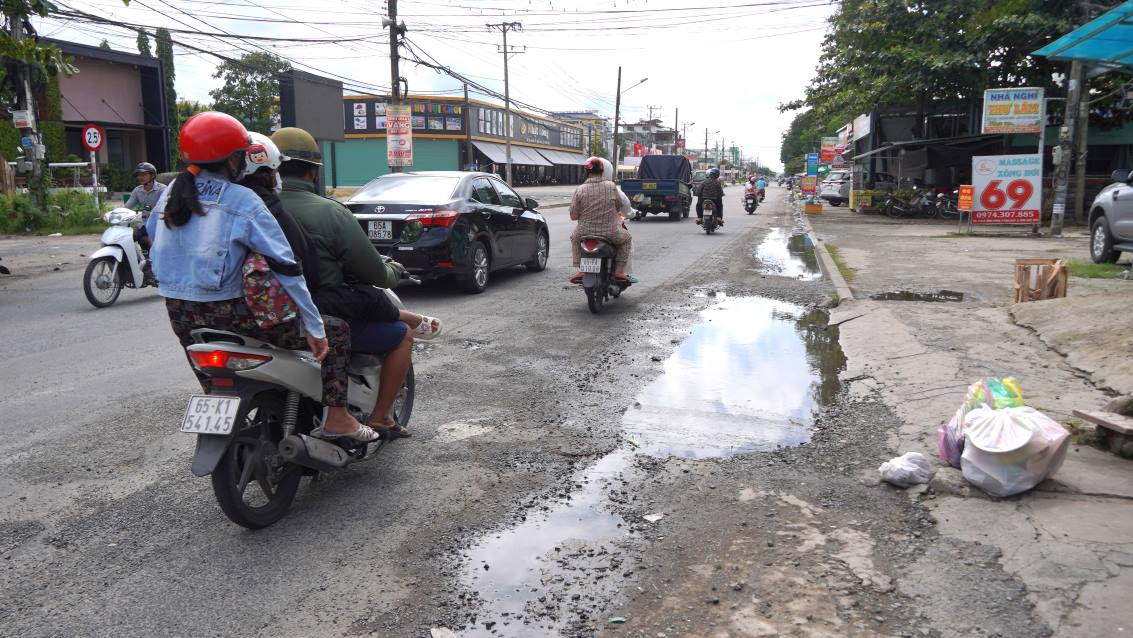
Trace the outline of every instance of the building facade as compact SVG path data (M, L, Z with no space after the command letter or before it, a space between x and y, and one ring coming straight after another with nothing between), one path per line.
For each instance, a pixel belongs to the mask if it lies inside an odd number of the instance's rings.
M165 75L161 61L156 58L62 41L44 40L53 44L72 59L79 72L71 76L60 74L58 80L66 149L64 153L86 159L90 153L83 148L81 131L88 124L96 124L104 129L107 138L98 154L98 162L105 166L131 168L139 162L147 161L155 165L159 172L169 170L169 136L164 88Z
M413 135L413 171L444 170L479 170L504 175L507 158L506 113L501 106L482 101L432 96L409 96L403 101L411 107ZM513 182L517 185L578 183L582 176L582 165L586 160L584 126L538 116L513 109L511 115ZM332 187L361 185L388 172L386 117L389 96L348 96L343 99L344 142L324 142L327 185Z

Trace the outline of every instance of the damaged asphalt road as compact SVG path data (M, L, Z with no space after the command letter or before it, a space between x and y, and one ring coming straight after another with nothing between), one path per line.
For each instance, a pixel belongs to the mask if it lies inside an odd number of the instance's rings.
M0 623L6 636L277 635L484 636L1044 635L1017 582L1003 573L992 550L937 537L929 514L903 494L876 482L876 467L895 454L886 446L897 419L874 396L851 396L838 380L845 362L822 309L831 295L782 200L784 191L774 188L755 217L730 212L724 231L713 236L656 217L634 225L636 286L591 317L580 289L567 285L566 210L548 210L554 248L547 273L499 273L485 294L469 298L444 285L402 291L408 308L445 319L445 336L416 348L418 395L409 438L367 463L303 486L291 515L271 528L252 533L226 522L207 484L187 472L193 441L175 430L194 383L156 299L150 291L127 291L117 306L99 312L86 307L75 272L54 273L0 284L0 320L23 339L3 343L2 445ZM970 613L946 626L925 613L937 596L965 597Z

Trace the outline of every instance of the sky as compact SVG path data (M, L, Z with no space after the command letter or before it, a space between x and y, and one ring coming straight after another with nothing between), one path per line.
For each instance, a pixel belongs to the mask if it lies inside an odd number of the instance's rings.
M703 148L707 128L709 146L721 141L741 147L745 156L780 171L779 143L794 113L779 113L777 105L800 97L815 72L827 18L837 6L829 0L707 0L695 6L679 0L406 0L398 3L399 21L405 22L409 49L502 94L503 62L501 32L485 25L519 21L523 27L508 34L508 45L517 52L509 61L511 98L551 111L592 110L613 117L619 64L623 75L622 123L633 122L651 115L687 130L689 150ZM248 52L268 50L289 60L298 69L343 80L347 94L388 93L390 78L388 31L381 27L388 10L385 0L131 0L127 8L120 0L55 0L61 9L91 13L123 25L169 28L173 39L200 50L174 44L178 98L211 103L209 92L221 84L211 76L220 60L202 50L234 58ZM124 27L90 23L82 18L50 18L34 24L42 36L96 45L105 38L113 49L136 52L136 33ZM461 82L405 59L400 67L412 93L462 94ZM282 39L242 39L236 36Z

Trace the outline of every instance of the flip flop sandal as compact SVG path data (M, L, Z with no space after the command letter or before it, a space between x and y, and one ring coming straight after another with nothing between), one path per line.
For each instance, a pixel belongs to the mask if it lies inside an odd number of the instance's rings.
M368 426L378 433L381 438L386 441L392 441L401 438L410 438L413 434L404 427L395 423L386 427L376 426Z
M413 334L414 339L429 340L439 337L443 330L443 324L441 320L433 317L423 316L421 323L414 329Z
M366 425L360 425L359 429L352 432L342 433L338 433L328 432L321 428L311 433L317 437L329 441L335 441L348 440L360 443L369 443L378 441L382 439L382 431L378 430Z

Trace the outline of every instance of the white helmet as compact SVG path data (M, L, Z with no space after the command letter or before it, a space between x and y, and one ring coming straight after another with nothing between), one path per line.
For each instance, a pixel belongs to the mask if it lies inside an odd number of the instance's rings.
M249 132L251 143L246 152L246 160L244 170L240 177L241 179L256 172L261 168L265 167L277 170L282 163L291 159L282 154L276 145L268 136L255 132Z
M603 166L603 178L608 181L614 181L614 168L611 162L604 158L599 158Z

